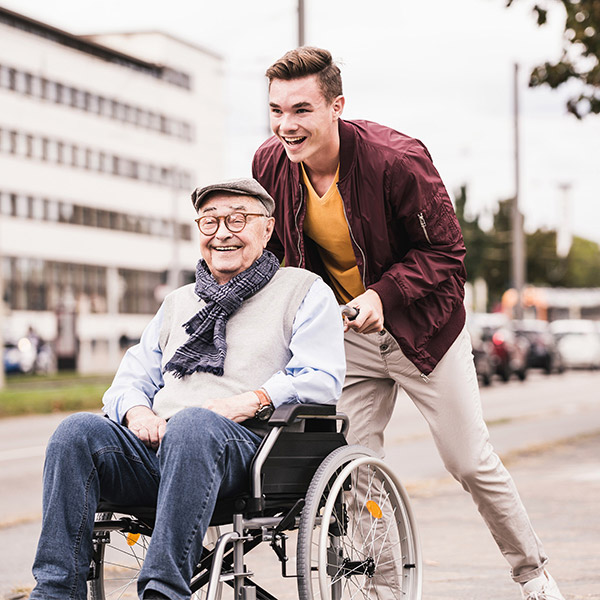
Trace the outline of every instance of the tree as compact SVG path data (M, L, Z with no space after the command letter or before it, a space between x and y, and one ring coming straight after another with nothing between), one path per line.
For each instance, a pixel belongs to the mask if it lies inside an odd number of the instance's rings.
M473 283L480 277L484 279L488 287L488 299L491 307L499 303L505 291L514 285L511 280L512 222L511 216L512 198L499 201L493 217L493 226L488 232L480 228L478 216L471 219L466 217L467 193L467 186L462 186L455 194L455 209L462 230L467 252L465 259L468 281ZM539 229L525 235L527 262L527 284L543 287L565 287L569 288L600 287L600 247L597 243L575 236L567 257L561 257L557 255L556 247L557 231Z
M481 277L485 277L485 268L483 260L484 251L488 243L488 235L480 228L478 217L469 220L465 213L465 208L467 201L467 188L464 184L455 195L455 204L456 212L461 228L467 252L465 258L465 267L467 271L468 280L472 282Z
M530 75L529 87L547 85L554 89L570 81L578 81L580 91L567 100L567 110L580 119L588 114L600 114L600 0L544 0L535 4L533 8L539 26L546 24L549 4L558 2L563 5L566 14L563 50L560 60L554 63L547 62L534 68ZM507 6L511 6L515 0L507 0Z
M566 287L600 287L600 249L598 244L592 241L577 237L574 237L572 245L569 254L567 258L568 266L562 285Z

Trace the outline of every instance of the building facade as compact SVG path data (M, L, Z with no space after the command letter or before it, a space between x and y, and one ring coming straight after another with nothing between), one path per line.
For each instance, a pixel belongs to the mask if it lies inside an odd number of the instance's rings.
M223 61L218 55L163 34L154 32L79 37L0 8L0 254L4 301L1 329L6 340L14 340L33 328L43 339L52 341L62 365L72 365L82 372L113 372L128 341L137 339L167 291L191 279L199 253L190 192L197 186L218 180L223 174L225 131Z

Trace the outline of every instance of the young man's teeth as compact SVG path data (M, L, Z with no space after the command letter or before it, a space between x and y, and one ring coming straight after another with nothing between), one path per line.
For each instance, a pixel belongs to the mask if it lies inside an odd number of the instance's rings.
M286 143L291 144L297 144L302 142L305 138L306 137L286 137L285 139Z

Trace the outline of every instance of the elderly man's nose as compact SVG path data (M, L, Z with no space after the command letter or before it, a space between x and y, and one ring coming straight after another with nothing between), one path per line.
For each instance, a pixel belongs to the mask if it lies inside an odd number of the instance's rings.
M227 237L231 236L231 232L229 230L226 225L226 219L223 218L218 220L217 229L214 235L218 236L219 237Z

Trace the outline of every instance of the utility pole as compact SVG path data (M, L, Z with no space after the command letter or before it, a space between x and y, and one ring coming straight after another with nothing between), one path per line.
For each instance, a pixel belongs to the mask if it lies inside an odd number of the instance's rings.
M2 218L0 213L0 390L4 388L6 384L4 366L4 337L3 333L4 321L4 284L3 257L1 244L2 228Z
M561 221L557 229L557 241L556 245L557 255L562 258L566 258L568 256L572 242L571 221L571 212L569 202L569 194L571 187L571 183L562 183L557 186L562 191L561 206Z
M298 46L305 46L305 11L304 0L298 0Z
M4 316L4 295L3 266L2 255L0 251L0 355L1 359L0 366L0 390L5 388L4 355L4 338L3 334Z
M516 62L514 65L514 156L515 190L511 213L512 227L512 280L513 286L517 293L517 301L515 305L515 312L514 316L518 319L523 319L523 292L526 274L526 263L523 224L523 217L519 208L520 182L520 162L519 149L520 145L519 134L519 66Z

